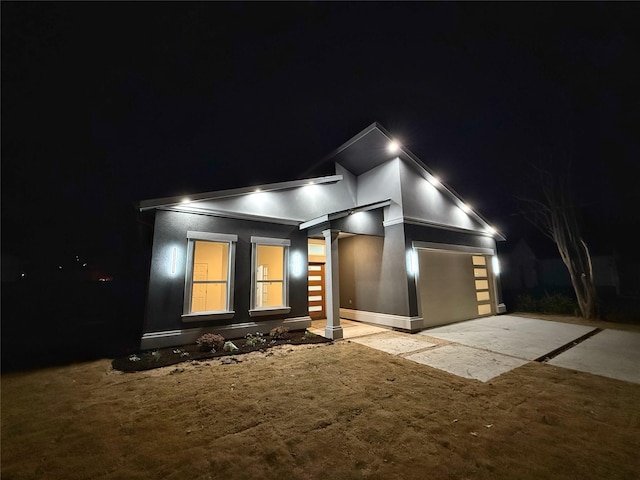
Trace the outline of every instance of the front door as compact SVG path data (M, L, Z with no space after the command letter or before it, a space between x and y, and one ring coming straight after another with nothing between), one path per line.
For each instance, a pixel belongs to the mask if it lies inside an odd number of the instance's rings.
M310 263L308 267L308 309L311 320L322 319L326 318L325 295L325 265L321 263Z

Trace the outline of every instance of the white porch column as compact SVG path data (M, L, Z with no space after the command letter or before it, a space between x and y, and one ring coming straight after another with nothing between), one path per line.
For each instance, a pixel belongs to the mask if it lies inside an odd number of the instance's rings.
M328 229L322 232L325 238L326 250L325 277L325 296L327 321L325 329L325 337L336 340L343 338L343 330L340 324L339 262L338 249L338 239L339 231Z

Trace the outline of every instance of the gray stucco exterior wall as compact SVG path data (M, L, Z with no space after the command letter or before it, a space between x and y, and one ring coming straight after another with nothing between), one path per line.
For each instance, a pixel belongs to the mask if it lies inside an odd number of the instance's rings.
M339 241L340 269L340 307L348 309L404 316L409 316L409 302L407 276L405 260L405 246L403 226L400 224L386 227L384 237L361 235L343 238Z
M295 226L272 224L267 223L169 211L156 211L154 236L144 333L235 324L249 321L249 315L251 292L251 236L255 236L290 239L290 258L294 252L298 254L303 267L303 273L297 276L290 272L289 281L289 304L292 310L286 314L271 315L250 319L257 322L275 320L291 317L303 317L307 315L307 280L306 275L307 253L307 235ZM184 299L187 246L187 231L194 231L237 235L235 262L235 282L232 308L235 312L233 319L194 321L184 322L181 317ZM172 274L169 268L173 248L177 251L176 272Z

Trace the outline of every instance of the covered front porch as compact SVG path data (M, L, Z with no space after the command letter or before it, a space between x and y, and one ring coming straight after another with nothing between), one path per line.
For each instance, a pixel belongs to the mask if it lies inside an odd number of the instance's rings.
M340 318L339 324L342 329L342 339L348 339L392 331L390 327L379 326L351 320ZM311 326L306 330L318 335L325 336L325 330L327 323L327 319L319 319L317 320L313 320Z

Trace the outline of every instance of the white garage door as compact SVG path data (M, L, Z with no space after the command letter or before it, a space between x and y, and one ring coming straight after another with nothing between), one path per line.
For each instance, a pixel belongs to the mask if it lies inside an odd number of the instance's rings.
M422 249L418 249L419 271L419 290L421 313L425 327L445 324L493 314L493 292L489 258L484 255L473 255L465 253Z

